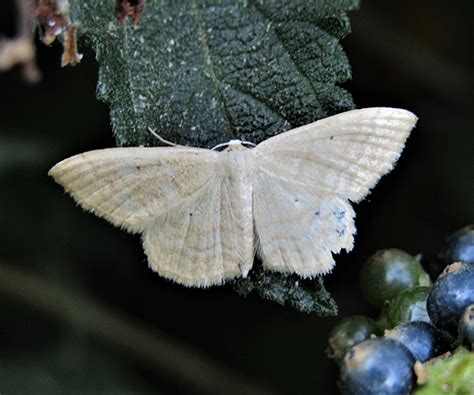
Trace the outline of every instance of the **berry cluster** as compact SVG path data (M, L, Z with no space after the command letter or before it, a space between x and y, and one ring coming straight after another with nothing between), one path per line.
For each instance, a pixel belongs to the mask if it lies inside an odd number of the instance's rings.
M474 353L468 350L474 351L474 226L468 226L448 237L443 244L436 263L445 267L433 285L418 259L398 249L389 249L378 251L365 262L361 272L361 287L367 300L381 309L379 318L375 320L364 316L347 317L332 329L329 340L328 355L340 365L340 388L343 393L357 395L384 394L435 393L438 387L442 393L453 391L468 391L474 391Z

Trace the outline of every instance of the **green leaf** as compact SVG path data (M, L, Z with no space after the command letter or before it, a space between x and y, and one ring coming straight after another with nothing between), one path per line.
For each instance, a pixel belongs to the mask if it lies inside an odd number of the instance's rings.
M139 24L119 24L114 15L113 1L91 0L73 0L71 4L71 20L80 24L79 32L91 42L95 50L99 68L98 97L110 105L111 122L119 146L160 144L148 131L149 127L156 129L161 136L177 143L195 146L210 147L233 138L242 138L257 143L271 136L329 115L353 108L353 103L349 93L336 86L350 78L350 66L338 41L351 30L346 12L358 7L358 0L279 1L247 0L168 1L148 0Z
M164 138L183 145L206 147L237 138L256 143L281 132L354 107L351 96L337 85L350 79L350 66L339 42L350 30L347 12L358 8L358 0L273 1L265 0L204 0L168 1L148 0L139 24L119 24L114 15L113 1L91 0L71 0L71 20L80 25L79 32L94 48L99 66L98 97L109 105L112 126L118 146L161 145L147 129L151 128ZM299 310L326 315L336 314L336 305L324 288L321 277L310 281L301 281L296 277L256 270L249 278L233 284L242 293L245 289L256 288L262 297L293 306Z
M235 290L244 297L250 294L254 289L262 298L274 301L282 305L289 305L300 311L310 313L315 313L320 316L332 316L337 315L337 305L325 288L321 277L310 279L302 279L295 275L291 275L273 272L265 271L260 264L255 266L246 278L234 280L232 284Z
M474 354L461 347L457 349L453 355L444 355L422 364L418 361L415 365L415 371L418 377L418 383L424 383L417 387L414 392L415 395L428 395L457 394L461 395L466 394L472 394L473 388L474 366Z

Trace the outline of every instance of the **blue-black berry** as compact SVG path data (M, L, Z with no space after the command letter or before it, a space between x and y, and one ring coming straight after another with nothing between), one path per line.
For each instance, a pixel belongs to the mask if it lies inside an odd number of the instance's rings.
M460 339L462 343L468 347L474 352L474 304L470 304L465 310L460 320L458 330L458 334Z
M459 262L474 263L474 224L465 227L448 236L442 243L439 251L437 255L436 260L433 264L433 274L436 275L440 273L446 266L454 262Z
M470 263L474 263L474 225L468 225L447 237L443 242L437 257L438 259L446 264L459 261Z
M391 339L383 338L378 338L374 339L369 339L351 348L346 354L341 365L341 378L340 385L341 389L344 394L358 395L378 395L382 394L387 395L395 395L409 394L412 388L414 380L413 367L415 360L413 356L409 350L399 342Z
M408 348L417 361L424 362L434 357L442 354L449 350L449 345L440 332L430 324L420 321L415 321L400 325L391 330L387 330L384 335L387 337L399 341Z
M427 300L428 313L433 323L437 328L450 332L453 336L457 336L458 327L459 321L467 306L474 303L474 265L468 263L456 262L446 267L443 272L434 283Z

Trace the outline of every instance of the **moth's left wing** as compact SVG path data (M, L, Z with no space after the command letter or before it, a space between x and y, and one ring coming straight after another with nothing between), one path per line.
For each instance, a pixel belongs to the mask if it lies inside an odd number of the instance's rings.
M204 189L205 185L215 178L217 170L217 152L205 149L181 147L152 147L148 148L131 147L127 148L113 148L91 151L68 158L55 165L49 172L56 182L62 185L83 208L133 233L142 231L160 215L169 211L174 207L187 200Z
M82 207L131 232L142 232L143 243L150 266L162 276L190 286L207 286L221 283L227 279L241 275L246 275L253 263L254 252L253 231L242 218L239 200L229 193L228 177L223 176L222 160L218 152L204 149L180 147L172 148L114 148L87 152L67 159L59 163L50 170L49 174L70 193Z
M149 261L150 267L162 276L172 279L183 285L205 287L221 283L237 276L245 276L253 265L254 257L253 230L245 226L253 224L242 221L241 209L236 198L230 192L229 180L225 177L214 177L199 194L176 206L171 210L158 216L143 233L143 245ZM252 239L247 238L250 232Z
M260 242L260 253L266 266L279 271L292 271L308 276L328 271L334 263L331 252L338 252L342 249L351 250L355 231L353 223L354 215L349 201L357 202L363 199L382 176L392 168L399 157L407 138L417 119L415 115L405 110L389 108L369 108L342 113L290 131L264 141L255 148L256 166L254 182L254 215L257 235ZM343 222L337 220L345 212ZM325 220L321 220L321 214L326 215ZM297 204L303 200L304 206Z

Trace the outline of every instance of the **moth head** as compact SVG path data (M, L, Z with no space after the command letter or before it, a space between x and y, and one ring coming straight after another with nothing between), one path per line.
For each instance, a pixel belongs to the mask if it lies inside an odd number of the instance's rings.
M255 147L256 145L254 143L237 139L235 139L228 141L229 142L219 144L212 148L212 150L217 150L223 147L226 147L224 151L242 150L248 148L249 146L251 147Z

